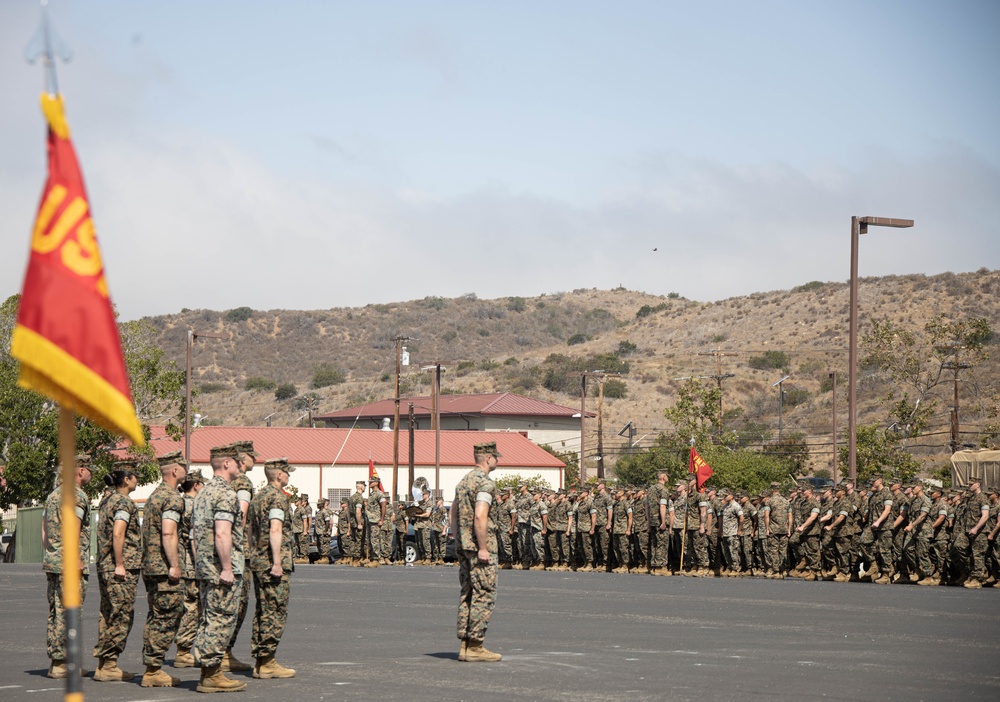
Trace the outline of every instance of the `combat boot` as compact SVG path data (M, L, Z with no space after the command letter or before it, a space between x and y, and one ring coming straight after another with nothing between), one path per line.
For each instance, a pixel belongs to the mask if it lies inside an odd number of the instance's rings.
M68 671L64 660L59 660L53 659L46 677L53 679L64 679L68 676Z
M883 574L875 580L871 581L876 584L882 584L882 585L892 583L890 578L887 574Z
M968 589L982 589L982 584L979 579L973 577L969 577L965 582L963 586Z
M464 662L466 661L467 647L468 643L467 639L462 639L461 642L458 658L459 661Z
M174 659L173 668L190 668L195 666L194 658L189 649L178 649Z
M467 643L465 658L464 660L468 662L496 662L502 659L501 655L490 651L483 646L483 642L475 640L469 639Z
M118 667L116 660L105 658L100 658L98 667L94 673L93 680L100 682L129 681L134 677L131 673L125 671Z
M206 693L225 692L234 692L241 691L246 689L246 683L228 678L222 672L219 665L201 669L201 676L196 688L198 692Z
M257 658L253 673L253 678L260 679L277 679L290 678L295 676L295 670L283 666L277 662L274 655L270 655Z
M817 576L814 571L809 571L801 576L804 581L817 581Z
M501 565L501 569L504 570L509 570L513 568L513 566L508 562Z
M231 649L228 649L223 656L220 668L222 672L245 672L253 669L251 665L241 661L233 655Z
M851 578L849 574L843 573L838 573L834 578L834 582L849 582Z
M147 665L146 670L142 678L141 683L141 687L170 687L177 686L181 680L171 676L162 670L161 666L151 665Z
M941 580L932 576L928 576L920 580L917 584L923 586L935 586L940 585Z

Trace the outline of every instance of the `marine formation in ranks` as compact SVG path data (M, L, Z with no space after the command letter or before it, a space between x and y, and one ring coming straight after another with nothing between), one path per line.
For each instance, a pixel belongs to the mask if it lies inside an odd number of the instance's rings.
M99 660L93 678L97 682L129 681L135 676L117 666L132 627L137 586L141 574L149 604L143 635L143 687L173 687L181 682L164 671L164 656L172 644L178 646L173 668L200 667L199 692L241 691L247 684L224 675L231 670L246 670L259 679L294 677L295 671L279 664L275 656L287 619L294 548L291 507L284 489L294 468L283 458L265 462L267 485L256 494L245 473L256 463L252 442L239 442L211 449L212 479L206 482L199 471L189 471L180 451L158 458L162 480L145 504L143 520L130 496L137 484L135 462L120 460L105 479L106 489L100 504L97 531L97 571L101 600L97 642L92 653ZM57 485L46 501L42 533L49 613L46 648L50 659L49 677L58 679L67 677L66 628L61 596L62 560L61 487ZM90 505L82 489L91 479L90 458L82 454L76 458L77 508L81 536L79 559L73 561L81 571L81 596L85 596L89 579ZM251 579L257 597L250 644L255 665L243 664L231 653L247 607Z

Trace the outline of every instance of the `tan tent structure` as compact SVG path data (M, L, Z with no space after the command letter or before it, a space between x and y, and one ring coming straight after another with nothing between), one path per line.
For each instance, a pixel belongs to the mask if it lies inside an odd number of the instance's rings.
M951 458L952 468L952 483L954 487L966 487L969 483L969 477L975 475L982 479L982 488L993 487L1000 487L1000 450L986 450L970 451L966 450L954 453Z

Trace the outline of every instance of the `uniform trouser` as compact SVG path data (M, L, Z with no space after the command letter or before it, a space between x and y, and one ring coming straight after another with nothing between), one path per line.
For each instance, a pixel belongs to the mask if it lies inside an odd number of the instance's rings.
M584 567L593 566L593 552L590 531L579 531L576 533L577 559L577 565Z
M47 573L48 620L47 631L47 652L50 659L56 661L65 661L67 657L66 646L67 637L62 588L63 582L61 573ZM80 591L81 611L88 587L89 576L85 573L80 577Z
M380 531L380 551L382 558L387 561L391 558L394 536L396 532L394 527L391 523L386 521Z
M304 531L298 535L300 557L308 560L310 552L310 533Z
M93 650L94 657L116 660L124 649L133 624L135 600L139 575L139 570L127 570L124 579L117 579L113 572L99 573L99 582L101 597L98 640Z
M171 582L166 576L149 576L143 575L147 596L148 609L143 634L143 663L148 666L162 667L164 655L175 639L180 621L185 611L184 604L184 581Z
M948 534L944 529L940 529L931 542L930 557L935 571L942 577L947 574L948 555L949 545Z
M768 569L774 572L785 572L788 570L786 561L788 546L788 534L772 534L766 538L767 552L767 565Z
M232 585L224 585L217 582L199 581L199 592L202 616L192 649L192 654L197 665L203 668L210 668L220 665L234 633L243 586L243 574L236 575Z
M610 551L611 541L611 534L606 525L597 524L595 528L594 541L594 561L595 567L598 565L609 565L611 553Z
M251 638L251 653L254 658L258 659L274 655L283 633L287 619L290 590L290 574L286 572L279 578L273 577L269 571L253 572L254 593L256 599Z
M686 555L692 568L701 569L709 568L708 541L707 534L701 533L699 529L687 529L687 542L685 546Z
M442 540L443 532L431 529L431 540L432 558L436 560L443 560L445 551L446 541L443 545Z
M198 582L196 579L184 579L184 596L183 600L184 612L179 623L175 641L178 650L190 651L198 628L200 602Z
M680 528L669 529L669 540L667 544L669 563L673 571L680 572L683 568L683 564L680 563L681 557L682 545L684 545L684 530ZM685 557L690 563L690 557L686 555L686 548L685 550Z
M723 566L731 572L735 572L741 570L741 536L733 535L720 537L720 543L722 559L721 562Z
M650 531L646 529L641 529L631 535L632 547L632 561L631 565L638 567L648 566L649 560Z
M377 522L365 522L365 540L366 556L369 560L378 561L382 558L381 549L381 539L380 534L381 528Z
M753 546L756 565L758 569L766 571L768 568L768 539L765 537L753 538Z
M804 562L805 571L819 572L821 567L820 556L820 538L818 534L802 534L799 543L799 553Z
M245 619L247 611L252 578L244 576L243 580L236 625L229 643L230 650L235 647L237 638Z
M418 552L418 560L425 560L429 561L432 557L431 547L431 531L430 527L415 529Z
M723 561L720 557L720 553L721 539L714 528L707 534L709 565L710 569L717 570Z
M406 550L406 540L407 532L405 531L394 530L391 555L394 561L401 561L405 562Z
M511 552L510 550L512 563L521 563L522 561L523 546L521 542L521 536L517 525L515 524L513 533L510 534Z
M548 549L550 556L550 562L555 565L558 565L567 563L567 555L565 551L565 529L554 529L550 528L548 532Z
M301 558L308 557L308 548L303 554L302 549L302 532L293 531L293 558Z
M903 544L903 558L909 572L913 574L918 574L922 577L929 577L934 572L930 557L930 535L918 534L908 534Z
M669 543L671 536L670 530L661 530L657 527L653 527L647 533L649 559L648 564L650 568L665 568L670 567L668 559L669 553Z
M317 534L317 546L319 559L329 558L330 554L330 537L326 534Z
M981 580L985 579L985 556L988 543L986 535L980 532L973 536L964 530L956 535L952 548L952 558L953 566L959 574Z
M519 536L520 554L520 561L524 567L530 566L533 560L533 542L531 536L530 524L527 522L518 522L517 529Z
M615 563L617 567L628 567L630 563L629 542L629 535L622 533L614 533L612 536L612 544ZM608 567L612 565L609 559Z
M546 535L543 535L540 528L531 527L532 559L532 565L544 563L545 559L545 545Z
M755 555L755 540L751 535L745 534L741 538L741 546L742 568L745 572L758 567Z
M900 528L893 530L893 562L901 566L905 565L905 562L903 558L904 544L906 533L901 526Z
M826 532L825 528L821 530L820 543L820 559L822 570L827 571L836 569L837 565L837 555L835 547L835 534L827 531Z
M852 548L853 536L849 534L843 534L838 532L833 534L832 539L832 547L834 554L834 566L838 573L847 575L851 573L852 555Z
M511 535L507 528L497 528L498 544L498 558L499 562L504 564L511 563L513 559Z
M497 587L497 565L495 557L491 557L489 564L479 563L476 551L459 550L457 554L461 592L457 620L457 635L460 640L468 640L480 642L484 640L495 604Z

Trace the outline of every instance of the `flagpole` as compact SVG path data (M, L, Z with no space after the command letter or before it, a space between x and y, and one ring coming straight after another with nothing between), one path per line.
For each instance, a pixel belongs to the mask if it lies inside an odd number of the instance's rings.
M81 628L81 568L90 566L80 561L80 526L76 511L76 479L75 414L70 410L60 406L59 413L59 450L61 466L62 491L61 496L62 578L62 598L64 607L66 628L67 671L65 695L66 702L82 702L84 698L81 673L82 655L80 642Z

